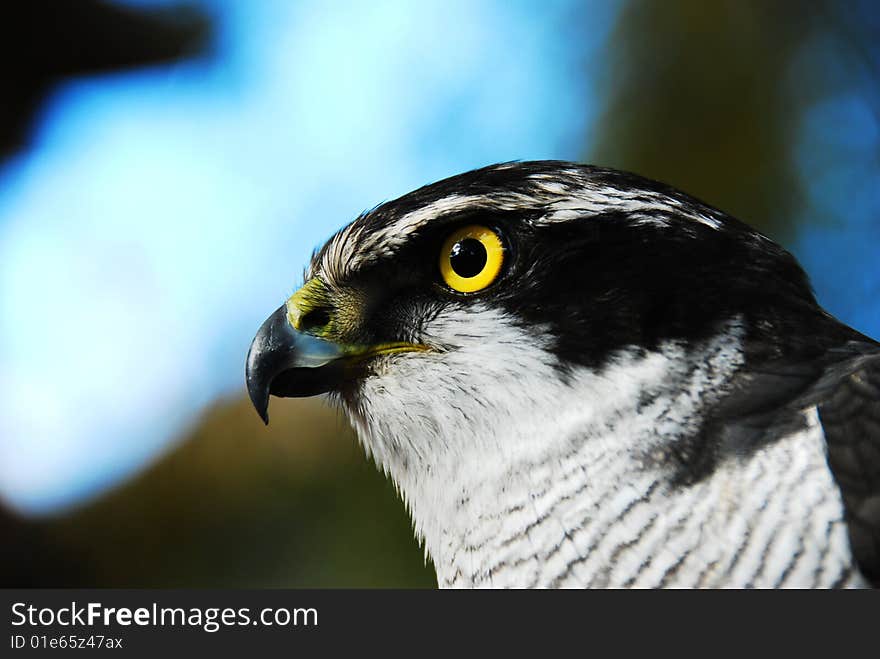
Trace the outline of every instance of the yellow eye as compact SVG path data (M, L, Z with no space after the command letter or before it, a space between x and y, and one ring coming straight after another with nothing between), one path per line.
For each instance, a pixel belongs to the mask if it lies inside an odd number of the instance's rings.
M504 258L504 248L501 240L497 233L487 227L478 225L469 225L459 229L449 236L444 243L440 253L439 266L445 283L454 290L466 293L479 291L490 285L500 273Z

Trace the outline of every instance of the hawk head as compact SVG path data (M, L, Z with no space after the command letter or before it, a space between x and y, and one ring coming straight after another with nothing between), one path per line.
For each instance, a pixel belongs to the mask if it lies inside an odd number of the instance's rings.
M687 481L719 453L714 447L707 456L694 442L707 410L729 391L732 378L745 364L814 355L853 334L818 308L804 272L788 252L750 227L670 187L623 172L564 162L501 163L428 185L361 215L314 253L301 288L261 326L247 357L247 386L255 408L266 422L269 396L306 396L327 392L344 407L366 449L396 482L435 561L450 555L451 536L467 534L474 519L492 516L473 501L491 480L491 498L509 490L533 491L544 472L560 477L566 459L592 437L596 464L577 463L567 469L601 470L609 453L626 453L628 464L653 465Z
M313 257L305 273L305 284L260 328L247 359L247 386L257 411L266 422L269 396L305 396L332 391L351 410L384 417L369 401L370 394L401 395L414 411L449 403L491 407L528 384L538 362L562 382L577 367L599 370L621 349L635 347L649 352L668 341L692 342L711 336L724 323L735 320L781 350L787 347L781 339L793 318L816 319L816 304L805 275L791 254L748 226L672 188L627 173L564 162L545 161L499 164L459 175L422 188L367 212L334 235ZM437 420L427 412L422 421Z

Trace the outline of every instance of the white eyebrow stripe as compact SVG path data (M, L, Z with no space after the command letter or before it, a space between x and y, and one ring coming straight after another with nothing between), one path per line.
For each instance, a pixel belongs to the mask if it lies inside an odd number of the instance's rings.
M718 220L703 213L686 210L680 200L664 195L640 192L630 195L617 191L612 195L607 194L601 189L582 188L576 195L558 202L549 204L550 211L536 220L537 225L573 220L587 213L596 214L612 211L617 211L629 214L639 214L638 224L647 224L651 212L672 213L686 219L698 222L717 230L722 225ZM657 217L657 225L666 226L670 225L667 217Z
M363 233L362 225L353 222L341 230L331 241L321 260L319 271L326 278L330 280L337 280L343 275L345 270L355 257L357 246ZM313 267L309 276L313 276L317 273Z
M671 221L668 215L699 223L716 230L721 229L722 221L713 215L712 211L665 194L643 189L624 190L591 182L575 170L565 172L567 178L560 180L558 176L532 176L522 192L500 190L496 193L473 195L457 193L448 195L399 217L383 227L366 234L364 220L369 214L358 219L342 229L328 244L319 263L311 263L308 276L320 274L331 280L340 280L364 264L393 254L407 242L412 233L437 217L466 210L539 211L531 220L538 226L580 219L585 215L619 212L632 215L635 224L669 227ZM651 218L652 213L665 215ZM382 206L385 210L394 201Z
M487 198L482 195L464 195L454 194L433 202L428 205L406 214L385 227L366 236L352 260L355 266L380 250L380 245L382 250L393 251L405 242L410 234L430 220L438 216L486 204Z

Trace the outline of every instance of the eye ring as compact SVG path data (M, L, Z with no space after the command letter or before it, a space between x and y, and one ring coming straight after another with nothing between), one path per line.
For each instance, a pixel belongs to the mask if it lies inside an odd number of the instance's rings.
M485 226L479 225L468 225L455 230L445 241L439 254L439 268L444 281L451 289L463 293L470 293L483 290L496 280L501 271L504 260L504 245L497 232Z

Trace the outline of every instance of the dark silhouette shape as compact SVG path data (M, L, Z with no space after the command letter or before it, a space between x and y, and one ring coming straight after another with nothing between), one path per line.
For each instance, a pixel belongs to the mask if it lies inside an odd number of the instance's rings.
M177 5L160 9L140 9L109 4L95 0L80 0L76 2L59 2L51 0L24 0L0 5L0 162L27 145L33 117L48 90L61 79L72 76L99 73L176 61L204 51L209 47L211 28L209 18L190 5Z

